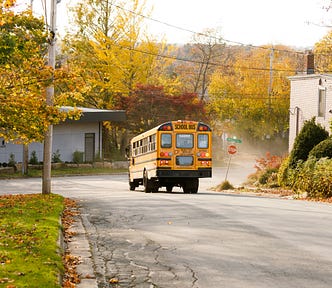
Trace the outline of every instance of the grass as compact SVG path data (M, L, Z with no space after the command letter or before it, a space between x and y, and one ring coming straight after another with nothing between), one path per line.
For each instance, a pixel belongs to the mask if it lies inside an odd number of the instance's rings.
M12 195L0 196L0 287L12 288L17 287L61 287L59 279L59 275L63 273L63 265L60 251L58 245L58 240L60 225L59 220L64 207L64 198L58 195L27 194L29 195Z
M121 173L127 172L129 170L127 169L119 169L100 167L101 168L95 167L61 167L63 168L52 169L51 171L51 175L54 176L77 175L93 175ZM22 175L21 171L18 171L14 173L0 173L0 179L16 178L29 177L41 177L42 175L42 170L40 169L33 169L29 168L28 173L28 175Z

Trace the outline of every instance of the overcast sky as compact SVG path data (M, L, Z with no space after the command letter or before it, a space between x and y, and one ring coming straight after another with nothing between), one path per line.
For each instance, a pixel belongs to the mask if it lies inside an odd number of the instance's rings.
M332 24L332 11L321 8L330 4L331 0L166 0L147 0L148 5L153 7L152 18L178 26L182 28L199 32L206 28L213 28L220 27L221 31L222 37L226 39L247 44L259 45L264 44L283 44L293 46L312 46L324 36L330 30L316 25L324 23ZM191 39L191 33L186 32L155 23L151 23L150 31L156 33L164 33L169 42L185 42Z
M168 43L189 43L194 34L185 30L200 32L207 28L218 28L221 33L221 37L228 40L246 44L258 45L269 44L281 44L299 47L308 47L312 46L328 33L329 29L318 25L332 24L332 10L322 9L330 4L331 0L146 0L146 7L152 9L151 18L159 21L146 20L147 31L160 39L164 37ZM78 0L62 0L58 7L58 15L57 20L58 30L63 33L67 24L67 6ZM40 7L41 0L34 0L34 7ZM171 27L173 25L179 28Z

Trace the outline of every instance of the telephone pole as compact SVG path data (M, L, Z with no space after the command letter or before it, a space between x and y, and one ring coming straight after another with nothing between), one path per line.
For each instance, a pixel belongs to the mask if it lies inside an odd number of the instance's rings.
M49 125L48 129L45 133L44 138L43 166L42 185L42 194L51 194L51 167L52 147L53 129L53 125ZM51 0L50 21L49 33L48 44L48 64L52 69L52 79L54 76L56 48L55 46L56 38L56 16L57 0ZM53 78L51 85L46 88L46 104L53 107L54 97L54 89Z
M269 79L268 94L268 109L270 112L271 108L271 101L272 93L273 77L273 62L274 54L274 50L273 46L272 46L270 54L270 75Z

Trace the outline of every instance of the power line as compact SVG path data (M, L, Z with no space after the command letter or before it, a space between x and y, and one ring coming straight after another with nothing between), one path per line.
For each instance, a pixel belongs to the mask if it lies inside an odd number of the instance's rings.
M122 10L143 18L163 25L179 30L193 34L200 35L205 37L212 38L216 40L234 44L247 47L254 48L269 50L272 47L258 46L250 44L247 44L236 41L226 39L207 34L202 32L198 32L190 29L185 28L152 18L148 16L138 13L129 9L125 8L113 3L109 3L110 5ZM287 50L285 49L279 49L275 48L274 47L275 51L284 52L302 55L306 55L306 53L304 52Z

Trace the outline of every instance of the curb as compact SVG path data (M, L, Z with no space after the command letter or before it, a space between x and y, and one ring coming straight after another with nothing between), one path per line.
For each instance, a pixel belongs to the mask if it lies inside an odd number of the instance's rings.
M98 288L97 282L95 274L93 267L93 263L91 251L89 243L87 238L85 229L82 223L82 219L80 215L74 217L75 222L72 224L71 231L74 233L71 241L67 243L67 248L70 252L71 255L78 257L80 261L76 268L77 274L79 275L81 282L74 287L81 288Z

